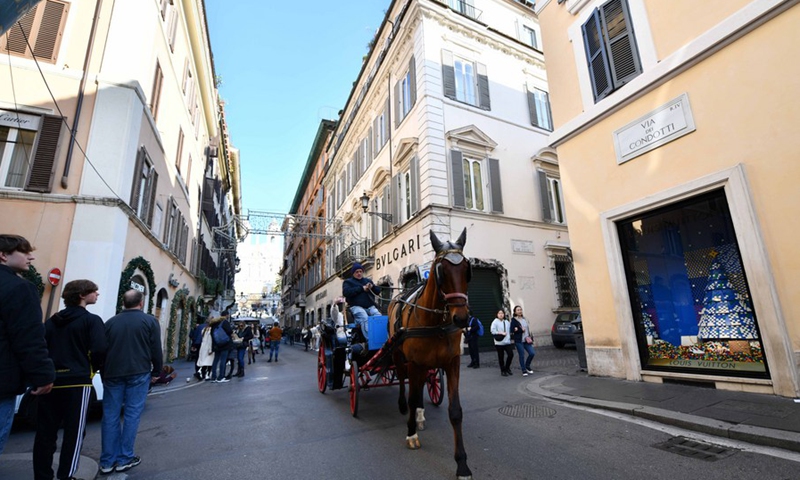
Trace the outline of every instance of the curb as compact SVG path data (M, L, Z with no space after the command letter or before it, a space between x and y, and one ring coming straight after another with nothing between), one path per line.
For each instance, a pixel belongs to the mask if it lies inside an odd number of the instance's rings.
M656 422L706 434L759 445L779 448L796 452L800 452L800 433L755 426L737 424L690 414L635 404L587 398L563 393L553 393L541 384L560 377L560 375L550 375L530 381L526 387L529 392L551 399L598 409L608 410Z

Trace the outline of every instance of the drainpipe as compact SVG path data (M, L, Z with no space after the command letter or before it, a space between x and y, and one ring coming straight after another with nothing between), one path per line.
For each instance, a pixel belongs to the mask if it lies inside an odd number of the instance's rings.
M88 69L95 39L100 11L102 7L103 0L97 0L93 21L83 67L83 72L80 83L76 107L64 169L61 181L62 188L66 189L68 186L68 181L69 171L76 141L77 130L83 103L85 86L88 75Z

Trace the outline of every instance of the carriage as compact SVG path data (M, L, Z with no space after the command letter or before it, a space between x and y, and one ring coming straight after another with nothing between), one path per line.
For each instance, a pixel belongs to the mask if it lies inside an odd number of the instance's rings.
M388 334L388 317L384 315L368 317L368 339L356 324L348 324L338 330L331 325L325 326L321 339L318 353L317 378L319 391L324 394L328 390L348 389L351 413L354 417L358 415L359 396L361 392L374 388L395 386L400 384L393 360L393 350L397 343L397 335L389 339ZM439 406L443 399L443 368L429 369L426 380L426 389L432 405Z

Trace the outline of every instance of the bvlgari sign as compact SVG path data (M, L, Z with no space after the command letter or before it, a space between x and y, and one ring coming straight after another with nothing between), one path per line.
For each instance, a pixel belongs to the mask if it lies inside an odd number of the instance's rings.
M685 93L613 133L618 165L623 163L696 130L689 102L688 95Z

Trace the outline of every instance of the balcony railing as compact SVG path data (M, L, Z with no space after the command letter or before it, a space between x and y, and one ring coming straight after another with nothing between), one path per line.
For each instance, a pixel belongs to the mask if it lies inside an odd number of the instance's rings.
M356 262L371 262L371 257L369 257L369 251L371 244L369 240L363 240L363 241L352 244L344 249L335 259L335 268L337 272L343 272L352 266Z
M458 13L475 20L479 20L482 14L482 10L476 9L471 3L466 0L447 0L447 3L450 8Z

